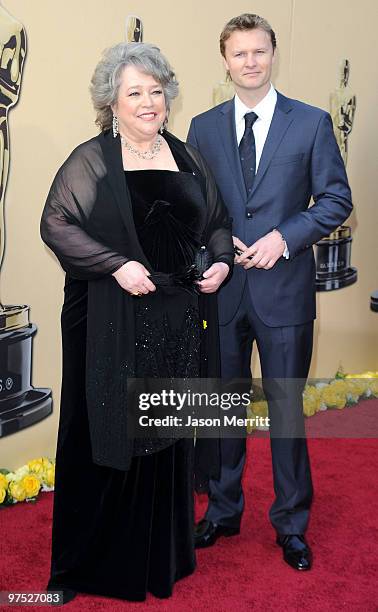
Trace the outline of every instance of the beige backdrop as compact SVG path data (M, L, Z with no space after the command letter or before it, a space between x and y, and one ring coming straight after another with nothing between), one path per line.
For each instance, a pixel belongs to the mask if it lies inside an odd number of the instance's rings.
M377 262L377 158L378 58L372 55L376 36L377 0L359 0L358 23L354 22L356 13L345 0L267 0L252 2L220 0L193 0L187 4L173 0L147 1L101 0L7 0L2 4L25 25L28 44L20 101L10 114L11 167L6 199L6 254L1 276L2 294L5 303L30 304L32 321L38 326L33 355L33 385L53 388L54 414L32 427L0 440L0 467L16 468L27 460L42 454L54 456L58 421L61 365L59 320L63 294L63 273L54 257L42 243L39 236L39 221L46 194L57 169L75 145L97 134L87 86L102 49L124 39L125 18L128 13L138 14L144 23L144 41L157 43L173 64L181 85L181 93L172 113L170 130L185 139L191 116L211 106L213 85L224 78L218 47L219 34L226 20L239 13L252 11L267 17L278 35L278 58L273 83L285 94L328 109L330 91L337 85L339 61L347 57L351 63L350 85L357 95L357 111L350 146L348 170L354 198L352 263L359 269L359 283L342 290L318 295L317 333L311 375L332 377L341 361L347 372L377 368L378 315L369 311L369 294L378 287ZM259 369L255 360L254 371Z

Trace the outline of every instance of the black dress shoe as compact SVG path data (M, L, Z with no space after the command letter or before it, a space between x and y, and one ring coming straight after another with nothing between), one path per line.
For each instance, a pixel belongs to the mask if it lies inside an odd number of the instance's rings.
M310 570L312 565L312 553L310 548L303 535L296 535L292 534L286 535L282 535L278 534L277 536L276 543L283 548L283 558L289 565L295 569L303 571L306 570Z
M204 519L203 519L194 527L194 534L195 548L203 548L211 546L216 542L218 538L222 536L227 537L237 535L241 532L239 528L223 526Z

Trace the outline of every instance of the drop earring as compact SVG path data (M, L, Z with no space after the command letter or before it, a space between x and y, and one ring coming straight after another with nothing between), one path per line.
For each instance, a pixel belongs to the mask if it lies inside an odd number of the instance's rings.
M168 117L166 116L163 123L159 129L159 133L162 134L163 134L163 133L166 128L168 121Z
M113 113L112 125L113 137L116 138L119 132L119 124L117 116L116 117Z

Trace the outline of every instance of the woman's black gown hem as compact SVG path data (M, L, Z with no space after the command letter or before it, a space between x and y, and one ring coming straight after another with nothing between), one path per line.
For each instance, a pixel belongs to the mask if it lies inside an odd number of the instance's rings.
M173 587L164 590L158 587L149 587L145 590L138 593L137 592L127 593L127 591L120 589L119 584L112 586L111 584L108 589L100 587L91 583L76 583L73 581L58 583L55 577L54 583L50 580L46 589L48 591L63 591L68 593L67 600L63 603L68 603L79 593L83 593L107 597L120 599L133 602L141 602L146 600L148 593L152 594L155 598L163 599L171 597L173 593ZM191 575L196 570L196 562L189 566L174 577L174 583ZM65 599L64 594L62 599Z

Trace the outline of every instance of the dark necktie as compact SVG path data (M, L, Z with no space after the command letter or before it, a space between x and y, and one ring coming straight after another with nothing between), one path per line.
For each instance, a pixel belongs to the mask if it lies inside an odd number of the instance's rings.
M250 112L244 115L245 121L245 131L239 145L239 152L242 169L247 195L249 195L252 190L256 169L256 151L255 140L252 127L254 123L259 117L253 112Z

